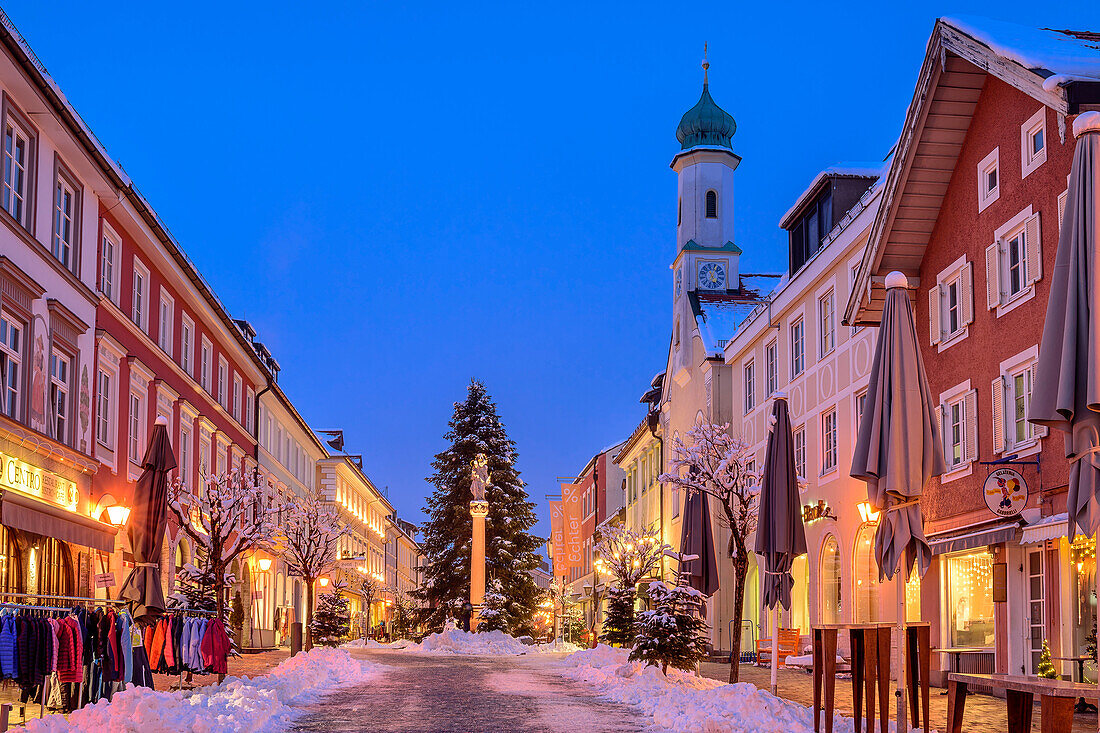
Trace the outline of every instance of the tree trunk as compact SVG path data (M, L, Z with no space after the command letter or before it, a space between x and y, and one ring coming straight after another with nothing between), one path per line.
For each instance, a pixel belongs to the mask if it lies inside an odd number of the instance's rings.
M308 652L313 647L311 626L313 617L314 595L314 585L315 579L308 578L306 584L306 596L305 623L303 631L303 650Z
M731 640L731 667L729 680L730 684L738 682L739 676L739 661L741 646L741 629L744 607L744 597L748 566L748 557L742 552L733 560L735 575L734 620L734 634Z

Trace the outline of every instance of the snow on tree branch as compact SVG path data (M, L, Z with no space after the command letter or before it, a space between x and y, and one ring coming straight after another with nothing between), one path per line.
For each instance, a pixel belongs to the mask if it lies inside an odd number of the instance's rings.
M672 550L668 544L661 542L659 532L654 530L633 531L620 526L605 526L599 530L600 538L596 548L602 562L616 578L620 587L633 589L641 579L650 575L659 564L666 550Z
M336 561L339 541L349 531L332 506L320 500L316 495L312 494L284 506L283 521L275 536L276 545L287 564L287 574L312 581L320 576Z
M191 492L179 478L169 484L167 494L168 506L175 515L182 529L210 559L211 564L223 568L241 553L256 549L270 540L274 532L275 516L253 471L235 469L219 475L210 475L204 478L203 490L198 496Z

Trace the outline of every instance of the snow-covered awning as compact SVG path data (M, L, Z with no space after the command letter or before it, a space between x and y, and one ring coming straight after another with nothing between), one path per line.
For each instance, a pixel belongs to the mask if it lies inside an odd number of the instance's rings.
M1015 540L1019 526L1016 522L994 525L982 529L961 534L928 537L933 554L942 554L1009 542Z
M1024 527L1019 542L1023 544L1032 544L1041 542L1051 539L1056 539L1068 536L1068 514L1066 512L1041 518L1035 522Z

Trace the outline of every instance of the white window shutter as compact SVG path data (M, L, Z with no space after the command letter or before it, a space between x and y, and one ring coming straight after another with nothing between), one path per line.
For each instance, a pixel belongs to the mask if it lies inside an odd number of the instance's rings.
M945 428L945 404L938 404L935 411L937 422L937 427L942 449L945 455L949 452L949 443Z
M987 303L988 309L995 309L1000 303L1000 286L999 277L1000 259L999 255L1000 249L998 241L987 247L985 252L986 258L987 293Z
M1057 201L1058 220L1059 234L1060 234L1063 226L1064 214L1068 196L1068 189L1058 196Z
M929 317L930 339L932 345L938 344L942 339L941 300L941 285L935 284L929 290Z
M977 390L970 390L964 397L965 440L964 461L969 463L978 459L977 413Z
M968 260L963 268L960 283L960 291L961 326L966 326L973 322L974 318L973 297L973 269L972 265Z
M1003 376L998 376L993 380L992 385L993 450L996 455L1005 451L1004 412L1005 406L1005 386Z
M1025 243L1026 269L1027 283L1031 284L1042 278L1042 271L1041 239L1039 214L1037 213L1027 219L1026 226Z

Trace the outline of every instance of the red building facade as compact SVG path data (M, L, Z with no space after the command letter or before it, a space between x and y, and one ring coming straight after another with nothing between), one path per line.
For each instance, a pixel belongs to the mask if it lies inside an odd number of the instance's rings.
M947 472L929 484L922 502L926 531L934 551L933 566L920 585L921 618L931 620L934 646L981 649L962 661L976 671L1034 674L1044 639L1058 657L1083 653L1087 629L1095 627L1095 548L1090 542L1068 543L1064 516L1068 473L1062 438L1032 426L1026 419L1058 242L1062 208L1074 147L1070 129L1074 115L1084 110L1072 85L1048 88L1042 84L1050 69L1028 70L1003 53L983 32L942 20L937 24L884 193L883 202L846 316L850 324L877 324L883 295L882 280L893 269L907 274L913 289L916 321L933 398L937 401Z

